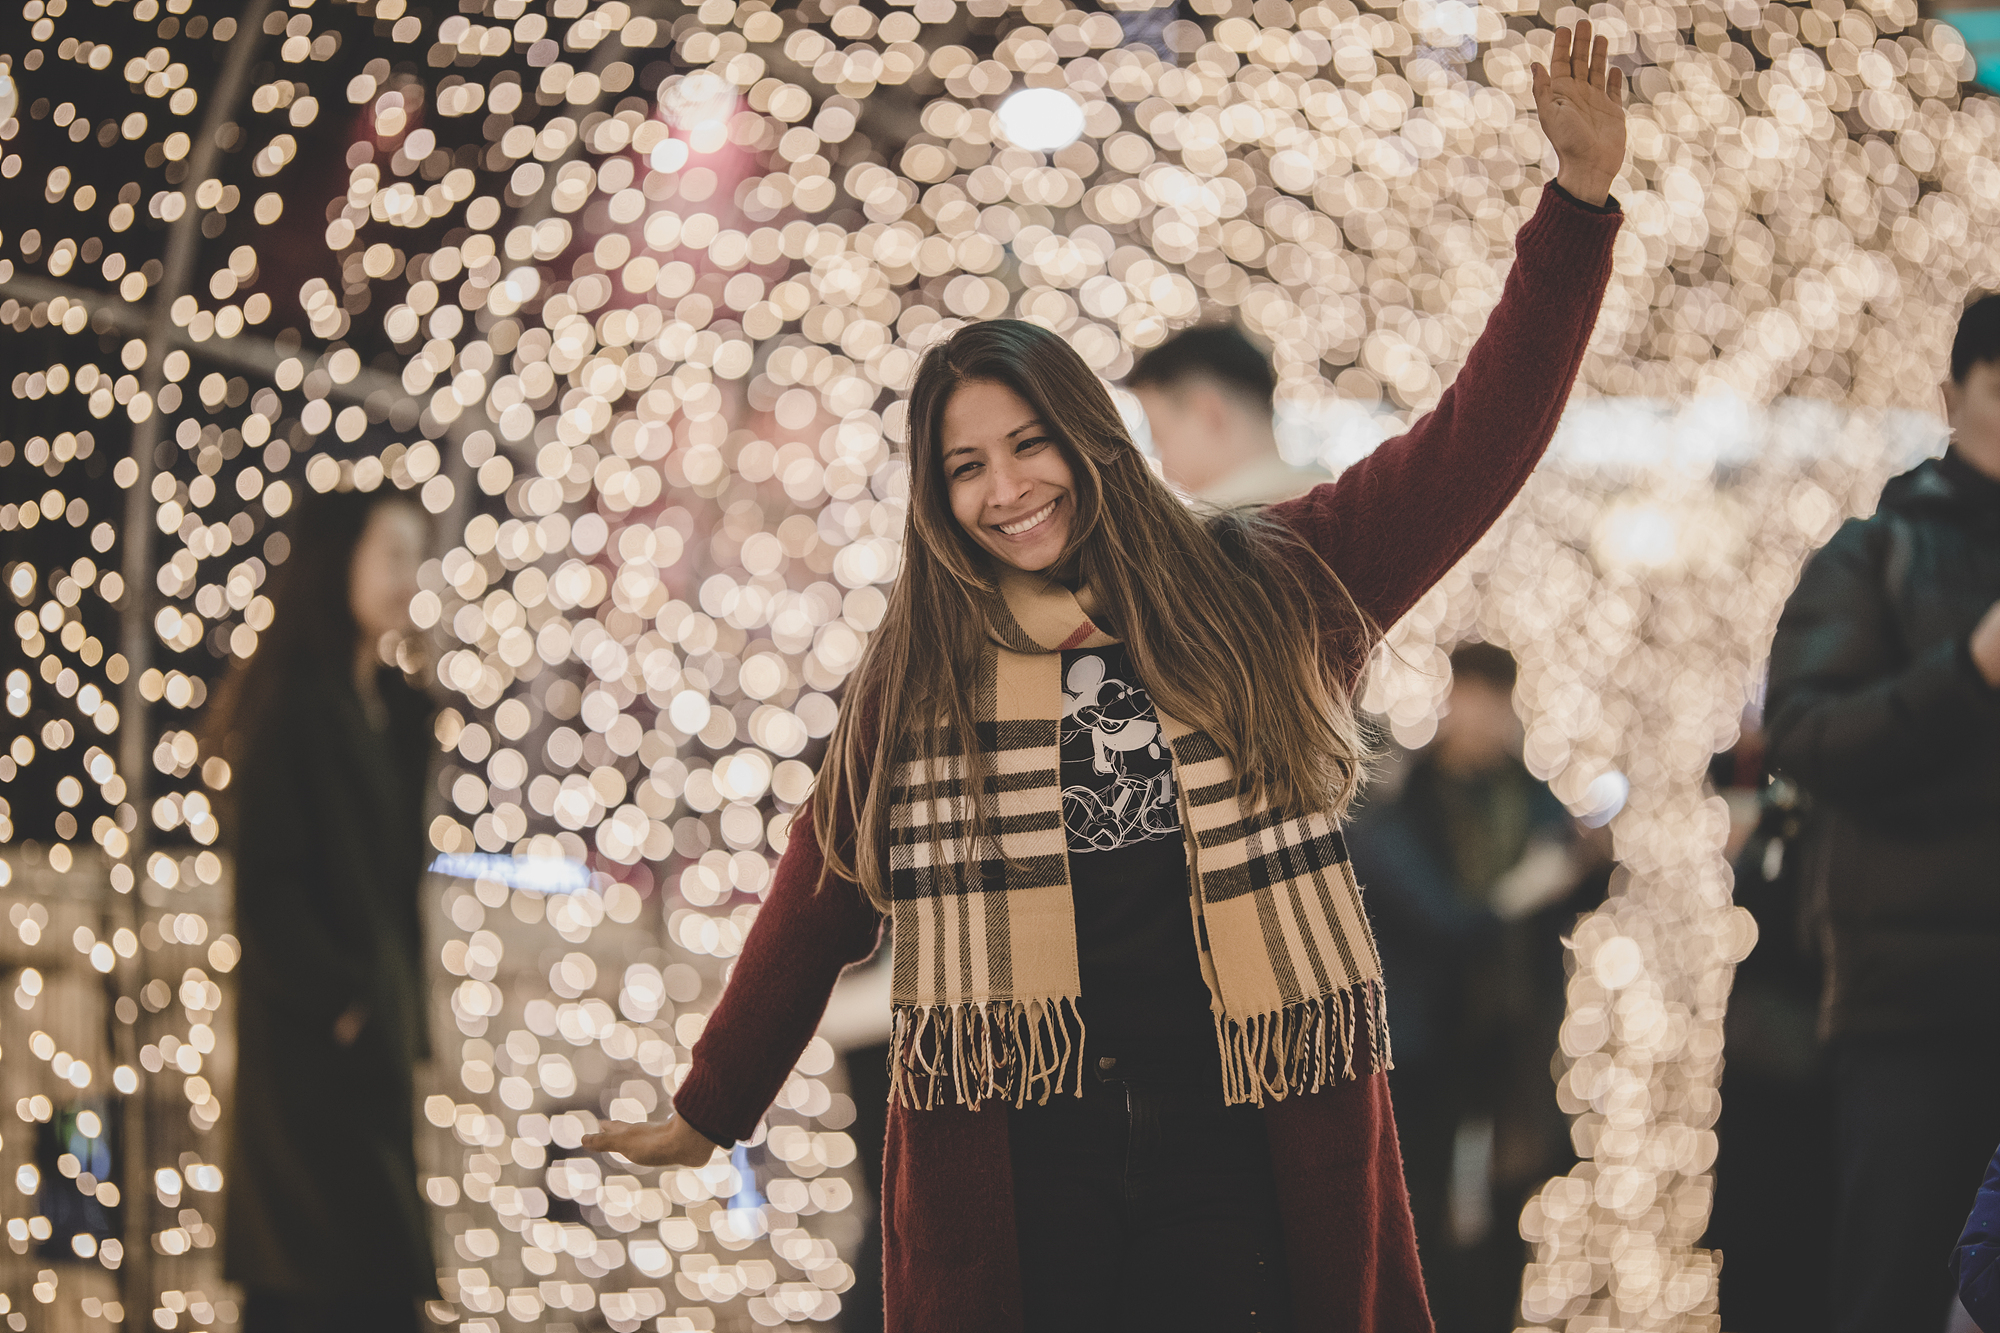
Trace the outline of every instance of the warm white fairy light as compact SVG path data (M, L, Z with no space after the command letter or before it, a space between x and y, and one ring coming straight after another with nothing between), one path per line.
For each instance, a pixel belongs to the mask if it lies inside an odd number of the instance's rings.
M1037 87L1024 89L1011 94L1000 103L995 113L1001 130L1011 144L1035 152L1055 152L1077 141L1085 132L1085 116L1076 101L1058 89Z

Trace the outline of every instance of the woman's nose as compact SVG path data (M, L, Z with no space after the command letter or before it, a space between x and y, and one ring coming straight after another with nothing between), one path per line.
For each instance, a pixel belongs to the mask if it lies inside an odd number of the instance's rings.
M995 503L1002 505L1010 504L1026 492L1031 481L1013 460L1009 458L991 467L992 496Z

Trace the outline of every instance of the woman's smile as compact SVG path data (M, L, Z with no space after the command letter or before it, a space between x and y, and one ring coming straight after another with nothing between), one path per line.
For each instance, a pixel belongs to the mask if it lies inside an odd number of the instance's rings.
M1054 513L1061 501L1061 496L1051 500L1040 509L1020 520L996 525L999 531L1009 537L1017 538L1026 536L1044 524Z

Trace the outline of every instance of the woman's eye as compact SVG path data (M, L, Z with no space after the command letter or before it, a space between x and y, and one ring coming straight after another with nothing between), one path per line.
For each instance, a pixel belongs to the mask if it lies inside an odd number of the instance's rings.
M1021 441L1017 446L1017 454L1028 452L1048 444L1049 440L1043 436Z

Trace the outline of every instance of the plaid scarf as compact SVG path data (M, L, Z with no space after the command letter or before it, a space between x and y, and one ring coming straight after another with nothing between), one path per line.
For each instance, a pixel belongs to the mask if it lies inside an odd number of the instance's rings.
M988 1097L1020 1106L1066 1089L1081 1093L1083 1028L1074 919L1061 798L1059 723L1063 705L1062 651L1118 642L1093 622L1077 595L1036 575L1011 574L988 609L988 644L977 681L976 718L988 769L983 788L984 839L971 847L964 756L899 762L891 791L889 866L893 947L892 1099L924 1108L949 1099L976 1109ZM1327 813L1290 817L1242 802L1229 760L1210 736L1157 713L1171 752L1189 858L1192 923L1221 1051L1225 1102L1258 1104L1352 1077L1358 1023L1365 1019L1373 1068L1387 1068L1389 1055L1379 960L1339 829Z

